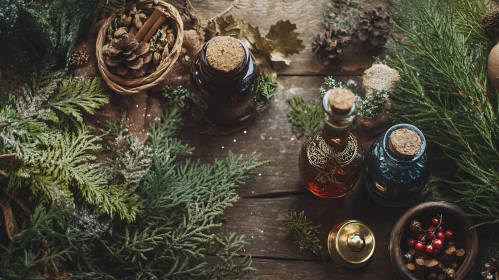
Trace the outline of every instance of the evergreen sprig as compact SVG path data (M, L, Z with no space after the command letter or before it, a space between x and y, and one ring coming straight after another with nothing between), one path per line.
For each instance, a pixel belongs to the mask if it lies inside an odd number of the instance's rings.
M261 74L258 79L257 93L253 101L253 106L258 112L262 110L272 99L278 87L278 85L273 79L270 75L265 75Z
M499 106L497 92L489 89L487 74L487 58L492 44L486 37L480 20L489 7L489 2L481 0L448 0L436 2L428 0L416 3L405 0L398 0L393 3L399 12L401 29L411 42L405 49L407 59L401 56L391 64L400 72L402 83L398 90L393 94L394 104L393 118L398 121L411 123L419 127L430 141L441 148L449 161L444 165L435 166L435 179L431 185L432 191L441 193L440 197L464 207L478 221L478 225L499 223L499 192L498 188L499 176L499 120L497 113Z
M322 247L319 238L317 237L320 226L315 226L311 221L307 221L307 217L305 215L303 211L299 213L293 212L285 213L284 216L286 217L285 226L288 236L292 238L298 247L299 245L300 251L308 250L312 252L316 255L322 255Z
M296 95L288 99L288 103L291 107L292 111L288 114L288 118L294 128L303 133L306 137L310 137L314 133L323 127L324 123L324 114L320 100L316 100L315 102L305 102L302 96Z

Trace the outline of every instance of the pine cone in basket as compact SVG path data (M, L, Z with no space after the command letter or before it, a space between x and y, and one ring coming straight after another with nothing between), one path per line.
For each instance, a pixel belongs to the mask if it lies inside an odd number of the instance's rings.
M162 57L168 55L169 47L173 46L175 42L175 35L173 30L165 23L146 41L139 42L135 36L144 26L149 17L145 12L132 5L129 11L124 11L123 14L117 16L110 28L108 32L108 42L103 48L104 61L110 72L125 78L139 78L154 72L161 61Z
M326 65L336 58L341 57L343 48L350 44L351 38L347 31L341 30L335 30L331 25L323 35L319 34L315 37L312 43L312 49L313 53L321 59Z
M494 258L492 258L489 262L485 264L486 271L482 272L482 276L487 280L499 280L499 260Z
M372 48L383 47L387 42L394 28L394 23L389 15L383 7L379 6L380 7L373 8L363 12L360 16L359 21L353 28L353 36L355 36L356 40L362 44L367 48Z

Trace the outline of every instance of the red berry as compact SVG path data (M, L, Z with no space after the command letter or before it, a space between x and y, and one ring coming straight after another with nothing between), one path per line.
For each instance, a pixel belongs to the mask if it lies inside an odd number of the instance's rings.
M429 226L427 229L427 231L431 231L431 232L435 231L436 228L433 226Z
M438 250L442 248L443 248L443 241L439 239L435 239L432 244L435 249Z
M412 238L411 237L408 241L408 246L410 247L414 247L416 244L416 240Z
M436 238L435 234L431 233L428 235L429 240L434 240Z
M417 240L422 241L424 241L425 237L425 234L420 234L417 236Z
M437 228L437 231L440 232L444 232L443 226L442 228L441 226Z
M440 222L440 219L438 218L434 218L431 220L431 224L435 226L438 226Z
M420 252L424 251L425 249L425 245L421 242L417 242L415 246L415 249Z
M425 253L430 255L434 253L434 250L433 245L429 244L427 246L426 244Z
M445 233L445 237L450 240L453 238L453 231L451 230L446 230Z
M436 236L436 237L442 241L442 242L446 240L446 235L442 232L438 232Z

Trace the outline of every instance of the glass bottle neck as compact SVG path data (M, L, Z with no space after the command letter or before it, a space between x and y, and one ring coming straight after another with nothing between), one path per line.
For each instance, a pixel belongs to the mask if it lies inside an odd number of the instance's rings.
M324 135L323 133L324 141L331 146L339 150L343 150L346 147L350 133L350 128L354 119L348 117L342 118L334 118L330 116L327 112L326 114L324 128Z
M237 67L232 70L228 72L224 72L214 69L208 62L206 55L206 51L210 43L219 38L215 37L205 44L202 48L199 54L196 62L202 67L203 74L209 79L216 80L230 80L232 81L241 79L247 71L250 65L251 55L245 44L239 41L244 51L244 56L243 60Z
M381 140L381 146L382 152L387 163L394 168L403 169L411 168L412 167L419 162L420 158L424 156L426 148L426 141L422 133L419 129L414 126L407 124L399 124L392 127L386 132ZM401 158L395 155L390 149L389 144L389 140L391 133L400 128L408 128L414 131L419 135L421 140L419 152L413 157L408 159Z

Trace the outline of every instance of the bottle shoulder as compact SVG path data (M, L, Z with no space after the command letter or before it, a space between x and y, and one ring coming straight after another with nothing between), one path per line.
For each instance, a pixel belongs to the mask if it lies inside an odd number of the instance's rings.
M326 167L328 162L334 161L341 166L346 166L363 159L363 153L362 148L356 136L352 133L349 134L346 145L343 149L339 149L330 145L325 141L323 136L324 130L321 129L308 138L304 143L301 150L302 156L305 156L312 165L317 168L322 169Z

